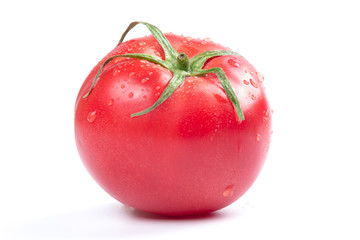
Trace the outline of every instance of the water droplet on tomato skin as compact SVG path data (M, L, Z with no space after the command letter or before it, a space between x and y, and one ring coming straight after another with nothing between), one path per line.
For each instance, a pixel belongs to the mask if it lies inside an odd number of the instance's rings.
M133 98L134 94L133 92L130 92L128 95L129 98Z
M218 94L214 94L214 96L219 103L228 103L228 100L223 97L222 96Z
M258 88L258 84L252 79L250 79L250 82L253 87Z
M223 192L223 197L227 198L232 196L234 191L234 185L231 185L227 186Z
M113 99L109 99L107 103L109 105L107 106L112 106L114 102L114 100Z
M249 85L249 82L247 80L243 80L243 82L245 85Z
M161 55L159 51L155 50L154 53L156 56L161 57Z
M87 117L87 121L90 123L93 123L95 121L96 117L96 110L91 112L90 112Z
M228 62L230 65L237 68L240 67L240 64L235 61L236 60L230 59L229 58Z
M256 135L256 140L259 141L261 140L261 135L259 134Z
M150 78L146 77L142 79L141 82L141 83L145 83L149 81L149 79Z
M113 72L113 76L119 75L118 74L122 71L120 69L114 69Z
M125 84L122 83L120 86L122 90L123 89L125 88Z
M263 82L264 80L264 76L259 72L256 73L260 82Z

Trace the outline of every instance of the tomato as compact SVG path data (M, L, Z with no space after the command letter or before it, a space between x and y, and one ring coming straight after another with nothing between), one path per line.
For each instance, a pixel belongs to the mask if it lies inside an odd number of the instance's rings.
M271 133L271 110L264 89L262 76L246 59L227 48L208 40L197 39L171 34L163 35L159 29L152 25L145 23L153 35L122 42L125 34L138 23L133 23L124 34L119 44L97 64L87 77L80 90L75 104L75 137L79 154L88 171L100 186L113 197L124 204L145 212L168 215L190 215L207 213L221 209L234 202L246 192L256 179L263 165L269 148Z

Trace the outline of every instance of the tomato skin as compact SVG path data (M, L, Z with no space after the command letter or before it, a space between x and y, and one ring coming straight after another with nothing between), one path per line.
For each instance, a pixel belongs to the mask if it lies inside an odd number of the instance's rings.
M210 74L200 77L188 77L180 87L163 103L151 112L138 117L129 116L147 108L157 100L172 76L171 72L160 65L137 59L116 58L105 67L89 97L82 98L89 89L95 76L103 62L111 56L128 53L144 53L164 57L164 52L153 36L149 36L128 41L119 45L95 66L81 87L76 101L75 112L75 135L77 147L84 164L90 173L103 189L116 199L124 204L146 212L169 215L191 215L212 212L227 206L244 194L253 183L261 170L269 148L271 133L271 111L263 87L261 76L244 58L237 56L222 56L209 59L203 68L221 67L225 72L238 98L245 117L243 121L239 121L232 105L215 74ZM177 52L185 52L190 58L204 51L219 49L228 49L212 42L169 34L165 35Z

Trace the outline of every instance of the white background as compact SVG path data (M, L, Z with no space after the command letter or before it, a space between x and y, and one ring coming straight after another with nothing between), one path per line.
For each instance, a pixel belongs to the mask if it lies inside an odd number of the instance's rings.
M360 239L359 154L360 112L359 82L360 54L360 18L358 1L221 1L135 1L1 1L0 6L0 183L0 239L270 239ZM135 20L146 21L158 26L161 30L194 37L209 38L231 48L246 57L264 76L267 93L274 112L273 137L270 151L261 175L251 189L233 205L208 216L174 219L141 214L125 207L106 194L92 179L83 166L76 149L73 131L73 115L75 98L83 81L94 65L114 47L129 23ZM144 27L139 26L129 34L127 39L148 34Z

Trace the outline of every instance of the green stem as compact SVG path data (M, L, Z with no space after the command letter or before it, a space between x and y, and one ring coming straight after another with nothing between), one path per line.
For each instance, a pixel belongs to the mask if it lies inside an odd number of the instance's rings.
M192 73L193 76L199 76L204 75L208 73L215 73L219 80L226 94L234 107L235 110L240 121L241 120L245 120L245 118L241 108L237 97L225 73L222 68L216 67L209 69L202 69Z
M159 43L163 49L165 54L165 60L172 60L176 59L178 53L176 51L171 45L170 43L161 31L160 29L155 26L145 22L142 22L138 21L140 22L134 22L130 23L130 24L123 34L120 40L117 45L121 44L123 41L128 32L137 25L141 24L145 25Z
M93 82L89 90L83 97L84 98L85 98L89 95L92 90L104 67L114 59L116 58L123 57L133 58L145 60L158 64L164 67L165 68L171 68L170 64L156 56L142 54L132 53L133 54L128 54L116 55L108 58L101 66L96 76L95 77Z
M178 70L174 70L174 74L172 78L163 92L159 99L150 107L142 111L131 115L131 117L134 117L142 115L148 113L152 111L161 104L172 95L175 90L183 83L186 76L186 74L184 71Z
M231 55L242 56L237 53L229 50L213 50L204 52L193 57L189 61L189 57L183 52L177 53L163 33L156 26L143 22L132 22L124 32L118 44L118 45L122 43L127 33L139 23L146 26L164 50L165 60L153 55L139 54L138 53L117 55L108 58L101 66L88 92L82 97L84 98L88 97L92 90L104 67L115 58L120 57L126 57L146 60L158 64L172 72L173 76L157 101L153 105L146 109L137 113L132 114L131 117L134 117L149 113L169 98L177 88L179 88L187 76L200 76L209 73L215 73L219 80L234 108L239 119L244 120L244 115L242 111L237 97L223 69L217 67L209 69L203 69L204 64L211 58L220 56Z
M205 63L205 62L211 58L219 56L232 55L243 57L241 55L237 53L230 50L210 50L197 55L190 59L190 67L193 69L201 69Z
M176 67L180 70L182 70L188 72L190 71L190 62L188 57L185 53L181 52L177 57Z

